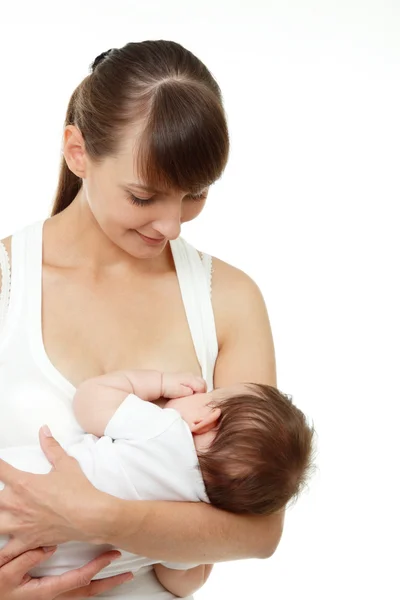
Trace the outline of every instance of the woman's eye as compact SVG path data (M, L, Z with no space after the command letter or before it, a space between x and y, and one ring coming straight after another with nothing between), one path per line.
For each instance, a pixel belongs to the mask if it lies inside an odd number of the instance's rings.
M191 194L186 197L189 199L195 201L202 201L206 199L207 195L207 191L205 191L198 194Z
M145 206L149 205L152 201L152 198L141 198L134 195L130 193L129 195L129 199L131 203L137 206Z

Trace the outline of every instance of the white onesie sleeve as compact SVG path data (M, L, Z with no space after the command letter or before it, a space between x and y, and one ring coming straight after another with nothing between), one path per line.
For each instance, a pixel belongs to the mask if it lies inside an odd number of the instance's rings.
M110 420L105 429L104 435L108 436L114 439L122 439L139 441L143 441L151 439L165 432L174 422L182 419L179 413L173 409L162 409L151 402L142 400L133 394L129 394L116 411Z

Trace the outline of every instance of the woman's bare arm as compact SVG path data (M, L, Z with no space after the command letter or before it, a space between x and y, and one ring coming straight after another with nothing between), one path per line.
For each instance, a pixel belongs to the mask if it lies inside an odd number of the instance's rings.
M140 506L133 506L132 502L115 499L104 507L104 516L108 522L93 529L93 540L109 543L124 550L145 555L151 558L173 562L186 562L204 564L248 558L269 558L275 552L282 534L284 515L283 511L267 517L234 515L203 503L139 502Z
M243 272L221 261L214 259L213 305L219 342L219 353L215 368L214 381L215 387L228 386L238 382L245 382L262 383L276 387L276 369L274 345L268 314L262 294L256 284Z

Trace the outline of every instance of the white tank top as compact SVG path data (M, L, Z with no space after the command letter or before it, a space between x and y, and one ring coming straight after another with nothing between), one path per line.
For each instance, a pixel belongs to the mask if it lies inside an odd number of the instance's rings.
M21 446L37 444L39 427L47 422L57 440L64 446L74 443L79 439L82 431L75 419L72 410L72 399L76 388L51 364L44 348L41 323L42 289L42 241L43 221L28 226L12 236L11 269L5 247L0 243L0 266L2 273L2 285L0 295L0 398L1 405L0 434L0 447ZM196 354L209 390L213 389L213 376L218 347L211 298L212 259L207 255L200 256L196 250L181 238L170 243L186 314ZM158 582L151 567L144 567L136 575L134 580L98 597L110 599L169 600L175 597L164 589ZM125 562L123 570L130 570Z

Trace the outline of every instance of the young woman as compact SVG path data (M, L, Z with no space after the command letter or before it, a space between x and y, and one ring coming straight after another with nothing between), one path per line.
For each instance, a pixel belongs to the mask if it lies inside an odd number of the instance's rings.
M261 293L248 275L223 262L201 254L180 238L181 224L199 216L211 186L222 174L228 157L229 139L219 87L205 66L190 52L174 42L148 41L109 51L96 58L91 71L71 96L65 124L63 160L52 218L32 225L4 240L0 335L0 386L2 401L0 446L36 444L38 428L46 422L61 446L76 439L82 432L73 417L71 402L76 386L85 379L116 369L152 369L193 372L203 376L210 387L250 381L275 385L275 359L268 317ZM115 587L122 579L88 582L111 556L100 557L95 564L52 580L30 580L24 574L47 555L43 550L27 550L73 540L85 540L168 561L211 564L218 561L270 556L279 544L284 514L250 518L229 514L202 503L127 502L95 490L54 439L42 434L42 446L55 469L47 476L26 474L0 462L0 479L7 485L0 495L0 533L13 536L0 556L0 597L4 600L21 600L84 597L101 593L108 598L168 599L174 597L158 583L151 568L141 570L131 582ZM129 571L129 560L119 561L116 575Z

